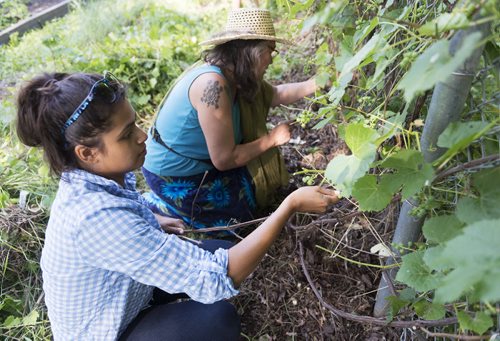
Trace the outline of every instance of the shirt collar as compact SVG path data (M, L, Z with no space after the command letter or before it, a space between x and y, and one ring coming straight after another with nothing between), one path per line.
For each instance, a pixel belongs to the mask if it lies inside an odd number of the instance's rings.
M136 187L136 178L133 172L126 173L124 180L124 187L123 187L113 180L108 179L90 172L80 169L74 169L70 171L63 172L61 176L61 180L72 183L77 182L91 183L100 187L108 188L106 189L111 190L119 190L134 191L135 193Z

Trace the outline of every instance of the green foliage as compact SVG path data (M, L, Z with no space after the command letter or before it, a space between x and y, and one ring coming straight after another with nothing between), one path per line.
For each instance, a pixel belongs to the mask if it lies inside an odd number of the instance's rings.
M4 30L10 26L15 24L19 21L27 18L29 14L27 4L30 0L2 0L0 3L0 31Z
M415 311L420 318L427 320L436 320L440 319L444 317L446 312L444 306L439 304L435 304L424 299L423 299L412 305Z
M336 157L329 163L325 172L326 178L332 181L341 190L343 195L350 195L353 185L358 179L364 175L375 158L376 152L376 147L375 143L379 136L377 132L371 128L366 127L361 123L349 125L346 129L345 134L345 141L354 154L349 156L341 155Z
M470 330L475 332L479 334L483 334L485 332L493 326L493 321L491 317L487 313L483 312L477 312L473 318L467 312L461 311L457 311L457 315L460 325L463 330Z
M432 258L426 260L430 267L437 263L437 268L451 271L446 274L436 292L435 296L436 302L451 302L460 298L465 294L473 294L474 299L489 302L494 302L500 300L500 254L498 250L500 239L500 219L494 220L484 220L464 227L462 234L447 241L441 251Z
M438 287L442 277L440 275L433 273L432 269L423 262L424 251L418 251L403 256L402 259L403 263L397 274L396 279L398 281L406 284L418 291L424 291L432 290Z
M421 55L417 58L400 82L397 88L405 91L405 99L408 103L418 94L433 87L438 81L443 81L463 63L472 53L475 49L481 38L481 34L477 32L466 38L459 50L452 57L449 52L449 42L445 40L438 41L431 46Z
M338 126L339 136L351 149L352 155L338 155L330 161L325 171L325 177L345 196L352 195L363 211L380 211L387 207L398 192L402 200L415 196L421 199L421 205L413 210L421 216L430 216L423 227L425 242L420 244L417 251L403 255L397 280L420 293L418 298L391 297L390 321L404 307L413 309L423 319L439 319L447 314L442 303L454 303L463 301L492 303L499 300L498 252L493 245L499 245L494 227L500 226L499 168L477 172L482 166L461 169L463 163L498 153L498 113L498 106L491 106L498 94L498 68L491 64L500 57L498 46L498 29L486 36L476 33L467 36L460 46L453 46L454 54L450 54L450 37L462 29L467 29L486 22L499 22L500 12L494 1L467 0L462 2L406 3L388 2L319 2L316 7L294 7L295 2L284 1L289 12L304 11L303 33L315 26L322 40L315 59L316 67L324 81L328 72L333 83L330 92L315 99L320 106L317 113L308 111L301 123L304 127L311 121L318 130L330 124ZM420 149L419 141L432 93L427 91L459 69L470 54L487 44L478 79L473 83L461 121L453 123L442 133L435 148L445 148L445 154L432 164L426 163ZM462 316L460 320L462 328L479 333L485 332L493 324L484 324L484 328L472 328L472 323ZM472 308L480 321L487 315L478 304ZM439 177L445 166L450 170L458 170L447 177Z
M423 229L423 233L428 242L441 243L453 238L462 233L463 223L454 215L443 215L431 218L427 220L422 228Z

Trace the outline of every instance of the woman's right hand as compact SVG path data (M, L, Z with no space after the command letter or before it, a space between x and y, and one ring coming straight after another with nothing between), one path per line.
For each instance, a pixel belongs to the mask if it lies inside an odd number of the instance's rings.
M273 147L274 146L278 146L282 145L286 143L290 140L291 136L290 131L290 126L286 123L281 123L275 127L269 132L269 136L272 142Z
M298 189L291 193L285 200L289 201L292 207L295 212L323 213L331 205L336 203L340 200L337 191L324 188L317 186L306 186Z

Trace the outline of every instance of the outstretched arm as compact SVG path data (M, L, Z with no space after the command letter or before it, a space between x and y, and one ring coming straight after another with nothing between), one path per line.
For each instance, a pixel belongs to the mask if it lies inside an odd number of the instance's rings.
M312 94L317 90L317 86L315 81L315 77L313 77L308 80L302 82L282 84L275 87L275 91L271 105L272 107L277 106L282 104L287 105Z
M289 126L285 125L280 125L267 134L249 143L243 144L236 144L234 140L234 135L231 108L233 100L227 82L223 77L216 73L206 73L198 77L193 83L189 92L189 97L195 109L197 110L199 122L206 140L210 157L215 167L220 170L226 170L244 166L251 160L273 147L281 145L287 142L290 138Z
M235 286L239 286L244 279L254 270L272 244L278 236L286 222L293 213L298 212L324 212L330 204L336 203L339 199L334 191L315 186L313 187L303 187L295 191L289 195L269 218L249 235L236 245L229 249L229 253L228 276L232 279Z

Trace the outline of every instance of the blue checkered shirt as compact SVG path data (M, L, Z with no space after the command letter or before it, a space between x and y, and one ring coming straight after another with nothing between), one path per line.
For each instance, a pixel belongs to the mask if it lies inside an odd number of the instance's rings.
M194 300L204 303L210 303L231 297L238 293L227 274L228 250L219 249L213 254L175 236L163 232L151 211L144 206L142 197L135 189L135 175L127 173L124 188L111 180L80 170L75 170L62 175L57 194L51 210L41 261L46 304L55 340L115 340L140 311L148 306L154 286L171 293L185 292Z

